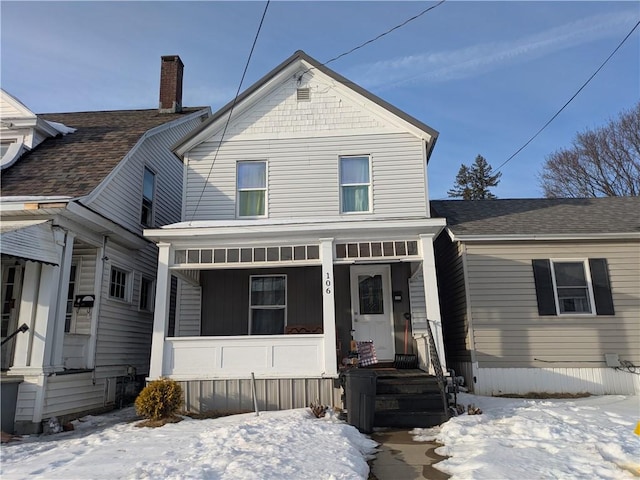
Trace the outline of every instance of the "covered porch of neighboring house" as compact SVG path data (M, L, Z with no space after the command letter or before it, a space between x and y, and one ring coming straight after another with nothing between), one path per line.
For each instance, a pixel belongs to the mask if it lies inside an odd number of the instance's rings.
M423 370L430 371L429 350L426 333L427 311L441 365L445 365L433 253L433 240L445 224L442 219L390 219L353 221L284 221L276 224L257 221L184 223L144 232L160 248L150 372L149 379L168 377L182 382L186 392L186 408L193 411L253 409L253 389L250 376L255 376L256 395L260 409L280 409L306 406L316 400L329 405L340 405L339 373L351 360L352 341L372 341L378 362L393 362L396 354L417 353Z
M40 208L33 207L26 214L23 206L4 205L0 243L1 252L2 332L2 383L14 385L19 380L12 403L13 408L5 410L5 399L3 398L3 431L23 433L38 433L42 428L42 421L54 416L60 417L78 412L104 407L105 382L96 382L95 371L98 318L98 307L103 286L105 238L81 226L77 216L67 210L63 202L52 207Z

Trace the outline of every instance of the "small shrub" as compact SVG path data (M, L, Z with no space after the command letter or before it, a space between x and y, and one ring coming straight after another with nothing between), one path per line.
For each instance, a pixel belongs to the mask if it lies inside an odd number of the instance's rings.
M140 415L151 420L158 420L174 416L180 409L182 405L182 388L176 381L169 379L160 379L151 382L144 388L135 401L136 412Z

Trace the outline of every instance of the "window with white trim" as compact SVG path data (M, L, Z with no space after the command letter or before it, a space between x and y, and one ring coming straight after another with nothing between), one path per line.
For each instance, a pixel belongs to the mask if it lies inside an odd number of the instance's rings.
M575 315L586 314L615 315L607 260L602 258L590 258L588 259L536 259L532 260L533 271L539 315Z
M249 331L251 335L275 335L284 334L284 330L286 325L287 293L286 294L287 282L286 275L256 275L250 276L249 323Z
M267 165L266 161L241 161L237 163L237 217L262 217L266 216L267 189Z
M154 280L150 278L142 276L141 278L140 287L139 310L149 312L153 312L154 298Z
M342 156L340 159L340 191L341 213L362 213L371 211L371 201L370 160L370 156Z
M129 302L130 298L130 279L130 274L131 273L117 267L112 266L110 274L109 295L110 298L116 299Z
M153 207L155 191L155 173L150 170L149 168L145 167L143 177L143 192L142 199L141 222L143 226L149 227L153 226Z

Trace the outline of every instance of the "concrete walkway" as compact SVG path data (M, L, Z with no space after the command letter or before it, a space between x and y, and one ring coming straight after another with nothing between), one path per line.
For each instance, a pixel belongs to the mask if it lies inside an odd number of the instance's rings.
M436 454L433 450L440 445L430 442L418 442L414 441L408 430L383 430L372 433L371 438L381 444L375 458L370 462L371 466L370 480L411 480L415 479L442 480L447 480L450 476L436 469L432 465L446 458Z

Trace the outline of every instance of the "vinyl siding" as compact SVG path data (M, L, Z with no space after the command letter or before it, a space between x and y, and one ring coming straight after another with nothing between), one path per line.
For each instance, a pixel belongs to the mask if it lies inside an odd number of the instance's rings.
M201 288L181 280L178 280L177 309L177 329L176 336L200 336L200 331L201 300L202 302Z
M77 282L75 288L75 295L95 295L96 253L96 249L85 245L78 245L76 241L73 251L72 263L76 265L78 270L77 275ZM74 309L75 327L73 333L82 334L91 334L91 318L84 309Z
M52 376L47 381L47 386L43 409L43 418L48 418L52 416L58 416L88 411L93 409L97 409L105 406L105 386L104 381L93 383L91 372L73 374Z
M469 361L471 348L469 332L463 261L464 246L460 244L452 242L445 231L436 240L434 246L436 258L436 266L440 304L443 327L443 332L447 361L455 363Z
M353 215L357 219L369 216L402 217L423 217L427 215L426 205L425 170L422 141L407 133L389 133L387 134L275 139L266 140L252 139L227 141L216 157L217 142L204 142L189 152L186 174L185 220L227 220L236 218L236 162L244 160L266 160L268 164L268 194L267 205L269 218L316 217L340 216L339 168L339 155L371 155L373 213Z
M467 273L473 322L475 348L479 367L543 367L547 368L568 367L604 367L604 353L618 353L620 358L640 364L640 352L637 347L640 343L640 249L637 241L612 243L598 242L568 243L519 242L496 244L467 244ZM579 315L539 316L531 260L538 258L575 259L607 258L615 311L615 316Z
M132 150L133 154L125 162L121 162L97 190L98 194L88 204L92 209L132 231L141 234L143 228L141 224L142 188L144 167L148 166L155 174L155 189L153 205L154 217L154 226L160 226L180 221L183 166L179 159L171 152L170 147L201 123L199 117L169 128L164 128L148 137Z
M295 268L286 268L235 270L214 270L202 272L202 335L248 335L249 301L249 276L254 275L279 275L283 274L287 276L287 310L286 319L287 325L322 325L322 291L320 267L299 267Z

